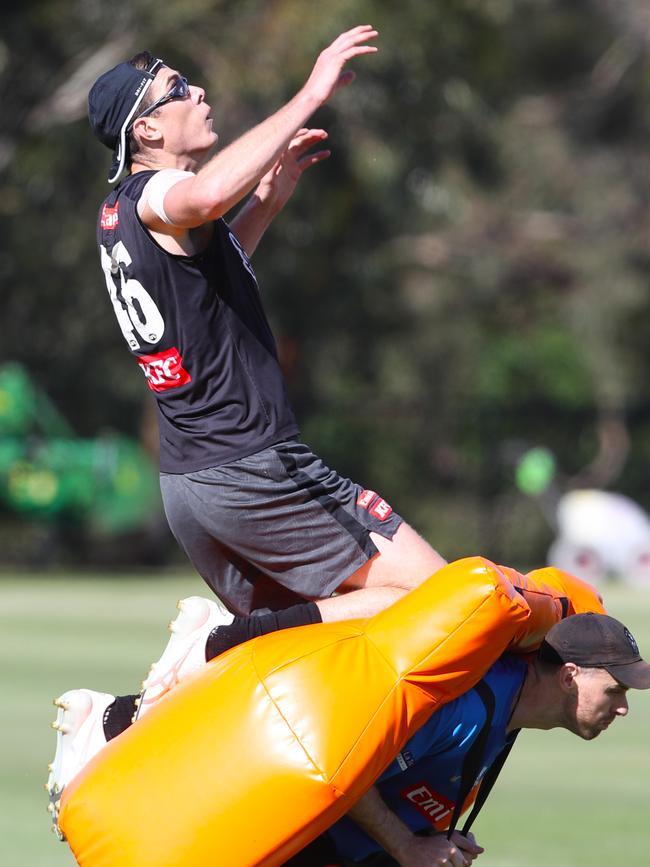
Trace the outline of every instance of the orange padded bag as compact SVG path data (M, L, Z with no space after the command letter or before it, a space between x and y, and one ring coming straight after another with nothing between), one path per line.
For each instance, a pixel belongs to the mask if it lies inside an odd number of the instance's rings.
M307 626L262 636L226 652L178 687L134 725L107 745L63 791L59 823L81 867L248 867L254 865L281 865L335 821L365 792L411 736L437 708L471 688L507 647L530 649L526 624L532 624L535 640L563 615L561 599L570 591L561 580L541 582L498 567L483 558L470 558L448 565L387 610L369 620Z
M532 651L536 649L551 625L564 617L587 612L605 613L601 597L592 586L578 578L554 567L545 567L523 575L508 567L500 568L530 605L531 615L522 629L514 634L511 648L521 652Z

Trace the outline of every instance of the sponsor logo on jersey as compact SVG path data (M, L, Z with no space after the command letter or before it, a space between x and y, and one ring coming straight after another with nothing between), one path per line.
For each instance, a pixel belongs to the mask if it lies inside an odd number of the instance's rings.
M415 764L415 760L410 750L404 750L397 755L396 760L401 770L404 771Z
M100 224L103 229L113 230L117 227L119 220L118 213L119 203L118 201L114 207L110 207L106 204L104 204L101 213Z
M455 804L449 798L437 792L432 791L426 783L418 783L403 790L400 795L410 803L439 830L443 830L449 823Z
M375 492L371 490L363 490L356 501L357 505L368 510L374 517L381 521L386 520L392 512L392 507L382 498Z
M138 357L137 361L147 380L148 387L155 392L160 392L175 388L185 384L191 382L191 375L182 367L182 357L176 347L161 352L153 355L142 355Z

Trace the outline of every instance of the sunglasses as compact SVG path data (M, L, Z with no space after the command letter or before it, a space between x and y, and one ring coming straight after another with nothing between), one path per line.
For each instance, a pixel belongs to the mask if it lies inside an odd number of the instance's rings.
M187 78L181 76L177 78L170 90L164 95L150 105L134 119L127 129L127 134L131 130L136 120L149 115L158 108L167 103L174 100L182 100L190 97L190 89Z

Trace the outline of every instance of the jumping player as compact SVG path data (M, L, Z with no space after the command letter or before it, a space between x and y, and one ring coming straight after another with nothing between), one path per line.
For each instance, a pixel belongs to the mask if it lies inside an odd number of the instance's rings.
M268 225L289 200L303 171L330 156L328 150L310 151L327 139L326 131L304 127L312 114L355 77L347 62L375 51L376 30L364 24L342 34L320 54L304 86L280 109L210 159L218 138L204 90L146 51L102 74L89 93L89 119L95 135L114 152L109 182L128 172L100 206L97 237L107 288L121 331L157 402L160 437L161 490L168 522L180 546L226 608L215 604L177 622L176 631L191 632L199 625L218 629L220 649L278 628L373 615L442 567L444 561L378 494L332 472L300 439L250 258ZM227 224L223 216L246 198L242 208Z

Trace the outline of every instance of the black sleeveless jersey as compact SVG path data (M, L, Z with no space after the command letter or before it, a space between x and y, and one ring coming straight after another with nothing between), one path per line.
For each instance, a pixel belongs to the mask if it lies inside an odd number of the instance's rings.
M163 472L184 473L215 466L249 455L298 432L278 361L276 347L262 304L254 273L245 252L223 219L215 221L213 238L207 249L195 256L172 255L157 244L139 218L136 208L142 190L154 172L144 171L129 176L110 193L99 211L97 238L107 287L120 328L157 401L160 436L160 467Z

